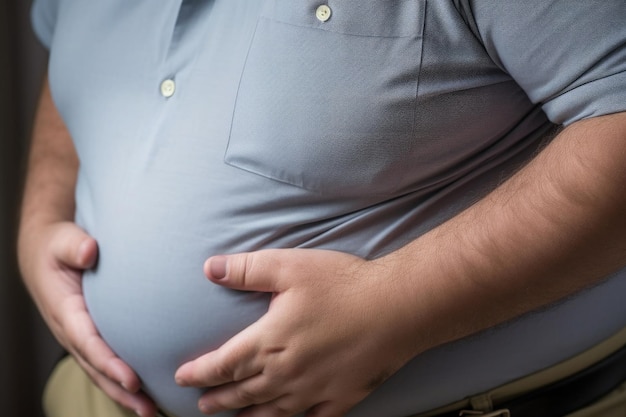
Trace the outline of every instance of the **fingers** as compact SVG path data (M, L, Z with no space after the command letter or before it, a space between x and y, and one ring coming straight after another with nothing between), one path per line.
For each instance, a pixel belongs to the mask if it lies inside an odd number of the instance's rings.
M85 307L83 297L75 296L68 303L68 309L67 320L64 325L65 335L67 347L94 382L99 387L113 400L123 406L132 410L141 417L154 417L156 413L156 406L146 395L140 392L140 381L131 368L118 358L99 335Z
M238 254L232 255L220 255L209 258L205 263L204 267L204 271L207 277L213 281L223 286L235 289L250 291L273 292L280 292L281 288L279 277L280 277L280 272L283 267L283 261L280 250L266 250L262 251Z
M155 417L157 409L153 401L143 392L130 393L117 384L101 374L85 361L77 357L78 362L96 385L108 396L115 402L132 411L139 416L144 417Z
M253 333L253 325L231 339L216 351L211 352L181 366L177 371L175 375L176 382L182 386L211 387L245 379L262 372L263 368L262 359L259 354L257 347L246 341L250 340L248 334Z
M139 379L129 366L119 359L99 335L87 310L82 296L76 296L67 302L66 321L63 326L69 350L101 373L122 386L130 392L137 392L140 387Z
M268 312L260 319L217 350L181 367L176 376L178 383L211 388L200 398L199 407L204 413L212 414L227 410L240 409L239 417L291 417L304 411L308 417L339 417L368 394L362 388L372 372L377 373L381 365L377 359L382 348L376 338L361 335L379 323L368 311L372 299L379 298L378 287L369 281L361 287L357 286L365 260L351 255L330 251L307 249L277 249L208 258L205 264L205 274L213 283L238 290L272 292L273 296ZM382 335L387 335L387 322L382 320Z
M87 310L83 296L81 279L83 270L93 267L97 261L98 249L96 241L72 222L61 222L49 225L41 231L42 238L37 242L38 247L31 248L32 261L27 263L30 279L26 281L43 317L59 342L74 356L81 367L101 389L115 401L144 417L154 417L156 413L155 405L145 394L140 392L140 380L131 368L122 361L108 346L99 334Z
M210 391L210 394L204 396L199 400L198 405L200 411L206 414L214 414L223 411L235 409L241 409L256 404L263 404L277 399L280 395L276 389L272 389L266 376L262 374L258 374L239 382L223 385Z
M97 244L95 240L78 227L70 223L66 223L63 228L58 230L58 235L51 242L51 250L53 256L67 266L78 269L87 269L93 267L97 259Z

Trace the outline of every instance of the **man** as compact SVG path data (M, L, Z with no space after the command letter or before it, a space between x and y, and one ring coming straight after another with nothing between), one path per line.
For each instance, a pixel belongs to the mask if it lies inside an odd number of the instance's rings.
M19 251L24 280L55 335L75 359L66 360L50 380L48 415L110 415L110 404L94 408L93 388L75 372L77 362L109 397L144 417L160 412L180 417L241 411L246 416L405 415L462 411L564 416L600 399L620 390L624 340L626 165L626 8L622 2L515 1L353 1L320 3L311 1L186 1L169 4L40 0L33 8L34 28L50 50L49 88L45 85L36 124L22 215ZM85 391L78 406L62 399L70 378ZM555 386L577 400L564 402ZM604 382L591 388L587 374ZM552 139L555 124L566 127Z

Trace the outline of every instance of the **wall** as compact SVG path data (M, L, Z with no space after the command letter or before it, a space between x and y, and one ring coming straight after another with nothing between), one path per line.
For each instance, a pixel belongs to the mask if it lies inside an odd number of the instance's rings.
M60 348L53 340L28 297L19 278L15 260L15 237L17 209L25 153L38 91L45 68L46 54L32 34L28 21L29 1L21 0L0 2L0 409L5 417L41 417L40 397L45 379L60 353Z

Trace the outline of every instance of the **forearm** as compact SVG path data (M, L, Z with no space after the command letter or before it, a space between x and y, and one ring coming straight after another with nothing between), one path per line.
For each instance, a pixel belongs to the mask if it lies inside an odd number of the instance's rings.
M480 202L402 249L380 260L391 272L413 319L411 323L418 333L413 343L420 350L471 334L555 301L595 283L626 264L626 114L618 114L576 123L565 130L530 163Z
M78 159L69 134L52 100L47 79L43 87L35 120L21 210L18 249L21 267L25 267L23 260L24 255L28 250L31 235L36 234L36 230L39 226L55 222L72 220L74 215L74 190L78 166Z

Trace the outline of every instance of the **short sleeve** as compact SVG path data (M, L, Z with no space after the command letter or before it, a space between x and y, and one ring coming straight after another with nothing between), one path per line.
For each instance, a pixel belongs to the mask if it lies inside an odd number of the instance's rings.
M31 9L31 23L35 34L39 40L46 48L50 49L55 28L58 4L58 0L34 0Z
M540 104L552 123L567 125L584 118L626 111L626 1L620 0L461 0L469 22L477 32L491 58L521 86L533 102Z

